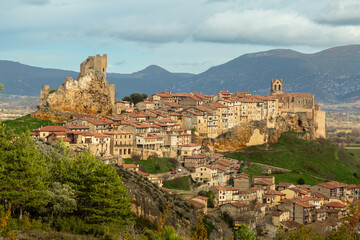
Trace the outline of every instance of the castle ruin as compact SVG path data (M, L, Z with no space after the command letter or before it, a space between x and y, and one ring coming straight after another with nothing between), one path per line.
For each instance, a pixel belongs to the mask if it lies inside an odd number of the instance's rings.
M55 90L50 90L49 85L43 85L40 94L40 105L37 110L33 115L39 118L57 120L63 120L69 118L72 113L81 113L106 115L113 114L115 107L115 84L108 84L106 79L107 59L107 54L102 55L90 56L80 64L80 75L75 80L70 77L65 78L64 82Z

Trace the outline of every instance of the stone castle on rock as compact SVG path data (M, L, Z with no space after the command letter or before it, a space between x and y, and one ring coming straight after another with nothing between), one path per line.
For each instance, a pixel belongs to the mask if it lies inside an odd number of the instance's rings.
M98 55L88 57L80 66L80 73L77 79L72 79L71 77L67 77L59 88L55 90L50 90L48 85L43 85L40 96L40 105L37 110L32 116L44 119L60 120L69 119L73 113L78 113L104 115L113 114L115 103L115 84L108 84L106 79L107 55L105 54L102 56Z

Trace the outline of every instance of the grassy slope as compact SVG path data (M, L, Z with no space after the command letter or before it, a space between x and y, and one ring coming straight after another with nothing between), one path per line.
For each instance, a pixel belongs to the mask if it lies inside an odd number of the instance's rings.
M163 187L166 188L170 189L185 190L189 191L190 190L189 181L189 176L182 176L184 177L179 177L172 180L166 181L163 182Z
M6 125L10 127L14 130L15 133L19 134L24 132L28 129L31 131L38 128L49 125L63 125L63 123L55 123L49 120L43 120L31 117L30 115L27 115L20 118L13 120L9 120L2 122Z
M125 163L128 164L134 163L135 164L139 164L140 166L140 170L142 170L150 174L155 174L173 171L176 170L176 166L171 163L170 163L168 158L152 158L154 159L142 160L136 161L132 159L125 159Z
M360 160L357 158L351 155L345 150L337 147L328 141L320 139L318 143L303 140L297 137L299 133L285 132L279 139L279 143L268 146L263 145L250 147L239 152L229 154L229 156L247 162L256 162L275 166L293 170L296 172L314 175L320 177L349 183L360 184L360 179L353 176L354 171L360 177ZM300 177L302 177L306 180L304 176L297 173L293 173L289 174L283 174L275 175L279 180L293 182ZM308 179L307 184L315 183L319 180L312 179ZM248 169L248 171L258 173L259 171Z

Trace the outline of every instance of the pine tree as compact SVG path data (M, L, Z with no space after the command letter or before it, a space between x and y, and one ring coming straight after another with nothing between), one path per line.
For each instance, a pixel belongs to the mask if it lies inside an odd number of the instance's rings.
M70 156L69 152L62 144L56 145L49 158L52 161L51 168L52 181L68 185L75 190L77 198L77 215L89 223L95 223L114 222L122 224L132 221L132 214L130 211L130 198L127 192L127 188L123 186L122 180L112 166L102 163L99 159L87 152L80 155Z
M18 212L21 219L25 209L30 211L35 208L46 205L45 192L47 188L47 173L46 173L44 157L39 152L28 132L18 137L6 126L1 124L0 127L0 192L0 198L3 203L12 203L14 210Z

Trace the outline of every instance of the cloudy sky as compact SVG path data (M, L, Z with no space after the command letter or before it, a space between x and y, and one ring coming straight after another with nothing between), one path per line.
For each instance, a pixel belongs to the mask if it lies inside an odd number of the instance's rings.
M79 71L79 65L88 55L108 53L108 72L130 73L140 70L153 63L173 72L184 72L199 73L213 66L224 63L243 54L278 48L288 48L306 53L311 53L335 46L360 43L360 0L253 0L249 1L239 0L99 0L11 0L1 1L0 20L0 59L16 61L35 66Z

